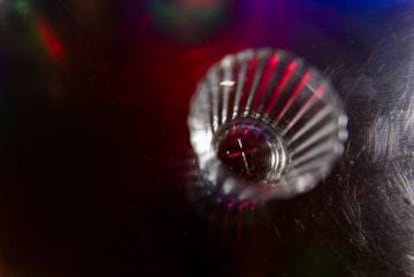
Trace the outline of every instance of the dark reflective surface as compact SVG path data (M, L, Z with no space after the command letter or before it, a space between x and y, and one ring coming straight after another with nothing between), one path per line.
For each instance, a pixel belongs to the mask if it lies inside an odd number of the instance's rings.
M208 14L201 18L198 13L202 8L194 1L153 1L157 6L141 1L4 1L0 2L0 270L1 276L355 276L411 276L414 272L413 214L414 108L413 83L414 13L410 1L288 1L257 0L231 1L201 1ZM345 155L332 175L312 192L290 200L270 202L263 207L233 205L217 206L192 191L197 177L186 124L189 101L197 82L211 65L228 53L261 46L287 49L305 58L328 75L344 100L350 120L350 136ZM173 28L165 28L163 16L179 13L167 20L180 20L185 16L171 6L185 5L195 13ZM199 37L189 38L195 32Z
M276 167L279 162L280 157L276 157L277 153L276 148L282 145L275 145L279 142L273 138L267 130L252 121L246 120L245 121L229 127L228 130L223 132L217 142L218 146L218 157L230 170L236 174L254 182L261 181Z

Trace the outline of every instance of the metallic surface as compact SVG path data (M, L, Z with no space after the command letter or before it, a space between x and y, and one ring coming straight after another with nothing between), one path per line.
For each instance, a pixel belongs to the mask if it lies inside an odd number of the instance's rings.
M174 29L167 33L154 24L154 10L147 1L120 0L116 1L76 0L46 1L2 0L0 5L0 272L2 276L356 276L414 276L414 133L414 84L414 9L412 1L300 0L281 1L265 0L227 1L219 15L227 17L196 39L182 39L193 30ZM311 192L290 200L270 202L264 208L253 205L218 207L201 197L189 197L196 181L194 156L189 145L186 122L189 100L197 82L210 66L228 53L265 46L285 49L297 53L328 75L344 100L349 120L350 137L343 158L331 176ZM198 24L215 21L219 16L215 13L211 18ZM176 1L182 5L193 1ZM216 2L205 0L206 5Z

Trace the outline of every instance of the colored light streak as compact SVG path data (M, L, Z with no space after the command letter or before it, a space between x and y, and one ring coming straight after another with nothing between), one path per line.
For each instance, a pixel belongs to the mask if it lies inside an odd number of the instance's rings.
M36 20L36 25L40 35L42 41L47 51L50 55L55 61L60 61L64 59L64 50L62 42L60 41L51 28L47 22L41 19Z
M271 100L267 106L266 111L266 113L270 113L272 108L276 104L280 97L282 92L285 88L287 84L292 77L295 73L299 66L298 61L294 61L290 63L285 71L281 81L280 82L275 91Z
M277 122L279 122L284 115L285 115L288 110L293 104L303 91L311 79L312 78L312 74L310 72L306 72L308 73L304 74L301 80L290 97L283 109L280 113L277 118Z
M37 44L40 40L41 46L47 53L55 62L62 61L65 55L64 47L62 41L58 37L53 29L48 22L39 16L32 8L29 1L25 0L14 0L16 1L11 1L13 5L13 9L29 26L33 31L34 35L39 38L33 41ZM2 4L10 2L8 0L3 0L3 3L0 1L0 9Z
M261 83L257 93L257 97L255 97L255 101L254 105L256 108L259 104L263 105L259 99L262 99L264 96L267 88L269 84L270 83L276 69L279 66L280 62L280 56L276 53L269 61L268 65L267 65L263 75L263 80Z

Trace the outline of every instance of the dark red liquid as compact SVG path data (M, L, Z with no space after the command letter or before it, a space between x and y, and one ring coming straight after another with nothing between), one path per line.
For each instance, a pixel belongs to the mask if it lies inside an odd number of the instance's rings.
M252 125L241 124L233 126L228 132L227 131L219 142L218 153L219 158L228 168L232 172L242 177L255 182L263 180L267 176L274 166L274 151L268 135L260 129Z

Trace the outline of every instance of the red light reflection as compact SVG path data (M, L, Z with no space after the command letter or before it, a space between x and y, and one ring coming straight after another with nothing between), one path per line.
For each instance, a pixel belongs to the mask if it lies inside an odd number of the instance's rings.
M36 22L37 28L41 37L43 43L47 51L52 58L56 61L60 61L64 59L64 48L62 43L60 40L53 31L50 26L47 22L39 18Z

